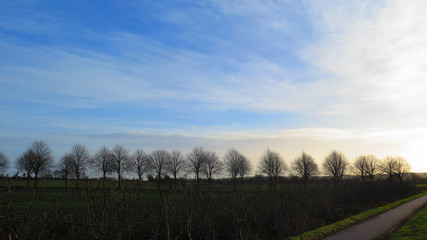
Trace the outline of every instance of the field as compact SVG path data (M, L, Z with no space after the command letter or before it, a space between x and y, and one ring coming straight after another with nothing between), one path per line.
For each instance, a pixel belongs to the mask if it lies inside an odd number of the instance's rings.
M243 182L215 181L202 181L198 183L189 180L173 181L163 181L159 187L155 182L126 181L119 190L115 181L104 182L93 180L80 181L77 188L75 181L69 181L66 189L64 180L41 180L39 188L28 187L25 180L2 179L0 183L0 239L30 239L34 238L47 239L203 239L285 239L335 222L363 211L381 206L413 195L418 192L417 186L408 184L392 184L385 182L373 182L345 181L340 184L333 184L328 181L317 181L305 186L300 183L282 179L275 190L271 189L267 181L262 179L248 179Z

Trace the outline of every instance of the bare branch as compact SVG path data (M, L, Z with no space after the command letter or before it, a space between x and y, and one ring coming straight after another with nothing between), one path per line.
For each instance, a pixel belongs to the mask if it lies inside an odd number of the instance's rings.
M291 167L293 171L300 175L304 181L305 182L307 182L311 177L315 175L319 172L318 167L312 156L309 155L304 152L302 152L302 154L295 159L292 163Z
M90 166L96 171L102 173L103 180L105 181L107 175L113 172L114 170L114 165L112 152L106 147L104 146L99 150L89 162Z
M335 183L341 181L343 176L347 170L349 166L348 162L345 157L342 153L335 150L334 150L327 156L323 163L323 167L325 174L326 174L332 177Z
M4 174L8 168L9 164L9 161L7 157L1 152L0 153L0 173L3 173Z

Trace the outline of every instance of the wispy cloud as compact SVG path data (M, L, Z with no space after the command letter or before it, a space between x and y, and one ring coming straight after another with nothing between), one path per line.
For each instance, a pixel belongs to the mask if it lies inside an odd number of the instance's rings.
M79 39L94 39L102 45L106 45L114 51L106 52L94 49L70 47L65 46L66 42L47 47L15 45L9 42L3 45L10 49L9 54L22 63L22 59L36 59L20 66L8 67L10 81L21 87L25 86L43 92L70 96L81 99L88 99L88 103L119 101L137 101L142 104L154 101L188 100L206 103L206 107L213 107L217 109L227 109L231 108L264 110L281 110L298 109L297 101L289 101L298 88L291 84L293 80L289 69L272 60L264 58L259 52L267 49L258 41L265 41L266 46L276 41L262 36L255 42L246 44L243 39L251 39L251 29L243 29L241 41L234 38L216 40L217 36L211 36L215 52L199 51L199 47L189 48L181 45L173 46L161 40L156 41L137 33L110 31L106 33L93 32L86 28L73 26L74 30L85 35ZM265 7L261 8L254 2L236 12L224 2L218 4L214 3L205 8L194 9L192 14L209 12L217 16L242 16L247 20L256 19L257 28L261 31L272 23L278 28L278 22L285 23L285 16L278 20L277 9L264 3ZM244 21L238 21L232 25L236 28L244 27ZM265 16L272 16L266 23L260 23ZM51 31L61 35L66 33L56 31L56 27L52 26ZM274 51L287 51L278 45ZM197 30L189 35L204 35ZM212 11L213 5L218 6L220 11ZM239 42L247 49L238 46ZM240 56L246 49L248 53ZM33 21L37 21L38 17L33 17ZM184 14L183 18L190 17ZM30 75L33 80L29 81Z
M231 146L241 146L254 160L266 146L275 147L292 157L303 150L311 150L319 159L331 148L342 148L348 151L350 156L371 151L381 155L387 151L405 150L415 159L419 158L417 149L427 137L423 128L427 119L427 89L425 60L427 49L427 4L422 1L403 2L399 1L227 1L217 0L181 4L156 2L151 4L136 2L119 4L115 3L100 6L95 3L77 4L64 8L30 2L17 6L12 2L1 3L0 12L0 122L1 136L24 136L28 132L53 139L59 137L53 133L77 134L72 138L90 142L95 134L109 143L114 141L160 148L173 148L173 140L183 149L205 144L220 152Z
M414 1L409 4L399 1L388 1L379 7L369 6L368 14L363 11L369 4L357 1L350 4L351 8L346 8L339 4L328 4L321 6L314 4L315 10L313 16L314 20L323 26L322 31L325 35L319 40L319 44L313 45L305 50L303 56L321 71L330 76L324 81L336 87L333 88L342 94L337 100L344 106L344 113L351 114L356 117L368 109L367 113L370 117L400 125L411 124L421 125L423 123L415 120L427 119L424 109L426 108L426 97L424 93L427 89L427 84L423 79L427 74L424 64L426 56L422 54L427 51L427 33L422 30L427 28L426 16L422 13L427 9L427 5L422 1ZM328 107L332 109L340 106L335 103ZM332 11L338 14L327 14Z
M214 49L233 47L225 56L222 51L208 52L182 46L174 46L161 40L157 41L137 33L110 31L102 33L72 26L80 33L86 33L84 38L94 40L115 49L110 52L57 45L47 47L34 45L24 46L3 42L2 49L9 49L4 56L20 61L19 65L5 65L2 70L4 79L23 90L17 97L65 105L93 105L118 101L148 105L154 102L163 102L162 106L172 105L175 109L180 101L197 101L214 110L236 109L262 111L295 112L317 116L338 115L345 121L347 115L356 118L364 114L379 118L390 119L393 115L392 110L399 111L402 115L426 119L420 112L425 106L427 85L422 80L427 71L423 65L427 36L423 30L427 27L423 11L427 7L422 3L404 4L398 1L374 3L359 1L342 3L313 1L300 6L300 15L307 14L316 27L319 37L292 50L285 46L286 41L279 45L268 46L275 51L291 52L307 62L302 71L295 71L276 57L269 57L260 53L264 48L251 45L250 56L237 57L242 49L237 47L239 39L223 39L215 44ZM289 6L296 7L290 3L253 1L245 2L216 1L179 11L182 17L171 17L173 21L186 23L185 19L197 15L227 16L235 20L234 27L242 29L242 39L254 36L244 26L244 22L253 21L257 28L256 35L272 24L280 23L282 30L295 25L289 17L277 10ZM66 102L43 100L43 95L71 96ZM285 39L291 32L274 30L278 37ZM256 41L277 42L270 34L261 38ZM37 14L31 14L33 21L38 21ZM309 63L317 69L308 69ZM234 17L243 17L241 21ZM202 30L196 29L195 34Z

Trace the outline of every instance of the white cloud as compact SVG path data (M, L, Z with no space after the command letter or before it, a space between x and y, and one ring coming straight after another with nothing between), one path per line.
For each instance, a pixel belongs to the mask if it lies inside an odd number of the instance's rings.
M347 4L326 4L327 10L323 8L317 9L318 4L314 4L313 20L324 27L320 30L323 36L317 44L305 49L303 56L321 71L329 75L329 79L325 80L327 84L342 92L342 96L338 99L349 114L356 115L362 111L369 109L369 114L384 121L390 121L401 126L407 124L421 124L421 120L415 122L409 118L427 120L427 115L424 110L427 106L427 82L423 80L427 75L425 64L427 48L427 17L424 13L427 9L427 4L423 1L413 1L409 2L397 1L389 1L378 8L374 6L374 12L365 13L366 3L358 1ZM333 103L329 108L334 108L338 106ZM397 119L390 119L392 115ZM338 14L330 14L334 11Z

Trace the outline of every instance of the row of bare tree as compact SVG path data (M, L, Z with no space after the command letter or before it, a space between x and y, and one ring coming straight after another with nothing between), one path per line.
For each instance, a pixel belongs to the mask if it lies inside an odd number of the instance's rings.
M380 160L373 155L362 155L357 157L351 165L343 154L337 151L332 151L325 159L323 163L324 173L331 176L335 182L341 181L344 175L349 172L360 176L362 181L364 181L368 178L372 181L377 174L384 174L388 176L390 182L392 182L394 177L397 177L401 184L405 175L410 172L411 168L406 159L400 156L387 156L382 160Z
M201 147L194 148L189 154L185 155L179 151L175 150L169 152L165 150L156 150L150 153L146 153L142 149L138 149L132 154L121 145L117 145L112 149L103 146L92 157L86 147L80 144L75 144L70 151L64 155L56 166L55 173L67 180L71 176L79 180L90 169L95 172L101 174L103 179L113 174L117 177L119 186L123 177L127 174L136 174L140 180L149 174L154 174L159 184L161 179L167 175L176 179L180 177L186 177L190 174L194 176L197 182L203 177L210 180L224 172L235 181L239 176L242 180L252 169L252 164L246 157L235 149L228 150L222 161L214 152L205 150ZM402 182L404 177L410 170L410 166L404 158L399 156L394 157L388 156L381 161L372 155L363 155L356 158L351 165L342 153L334 150L322 162L323 171L320 171L316 162L312 156L304 152L295 159L291 164L289 173L299 176L306 184L312 176L323 174L331 177L335 183L341 181L344 175L350 173L359 175L363 181L367 179L373 180L375 175L381 173L387 175L391 182L395 176ZM54 167L52 153L47 144L42 141L35 141L28 148L17 160L17 169L25 174L28 180L30 176L35 176L35 186L41 172ZM267 149L261 157L258 166L258 173L267 176L274 188L279 177L284 175L288 172L288 168L280 153ZM6 169L8 161L5 155L0 152L0 170Z
M239 176L242 178L252 169L250 161L244 156L234 149L229 150L223 162L214 152L205 150L202 147L194 148L189 154L185 155L176 150L169 152L165 150L155 150L149 154L140 149L138 149L132 154L121 145L116 145L112 150L104 146L91 157L86 147L80 144L75 144L69 152L62 156L56 167L55 173L67 180L72 176L78 180L86 174L89 169L97 173L101 174L103 179L113 174L117 177L119 186L123 177L127 174L136 174L141 181L145 175L154 174L159 184L161 179L166 175L170 175L174 178L185 177L189 174L193 174L198 182L202 176L210 180L220 173L225 169L234 180ZM41 172L54 167L52 153L47 144L42 141L35 141L29 147L17 160L17 169L25 174L29 183L29 177L34 176L35 180L35 187Z

